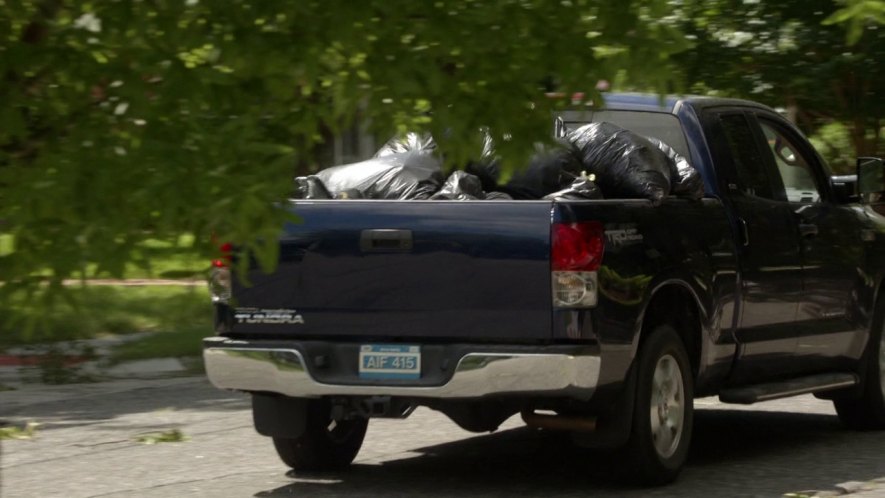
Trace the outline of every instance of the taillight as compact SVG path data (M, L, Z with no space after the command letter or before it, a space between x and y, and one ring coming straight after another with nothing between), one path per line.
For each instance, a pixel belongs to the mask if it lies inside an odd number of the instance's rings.
M232 250L233 248L231 243L225 243L218 247L221 254L221 258L212 261L212 267L229 267L232 260Z
M232 254L233 246L229 243L224 243L218 248L221 253L221 257L212 261L212 268L209 278L209 289L213 304L214 303L228 304L231 298L232 292L231 272L229 267L232 260Z
M595 222L561 223L554 223L552 230L552 270L557 271L594 271L598 269L601 263L604 250L604 228L602 223Z
M551 240L551 258L553 303L555 307L575 308L596 306L598 296L597 275L596 271L600 267L603 257L605 232L601 222L591 221L592 222L556 223L552 226Z

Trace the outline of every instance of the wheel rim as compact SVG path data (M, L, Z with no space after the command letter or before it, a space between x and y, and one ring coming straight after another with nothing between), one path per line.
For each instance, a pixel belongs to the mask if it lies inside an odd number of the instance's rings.
M685 400L682 373L677 361L672 355L665 355L658 360L653 374L650 411L651 419L651 432L655 450L661 457L668 458L675 453L680 441L683 431L685 404Z

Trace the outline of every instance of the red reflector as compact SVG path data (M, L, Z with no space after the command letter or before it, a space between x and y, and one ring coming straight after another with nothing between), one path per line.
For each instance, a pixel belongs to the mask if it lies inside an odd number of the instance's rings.
M232 259L232 253L233 247L231 243L224 243L218 248L222 255L221 258L212 261L212 267L225 267L229 266Z
M589 222L567 223L555 223L552 228L552 246L551 250L552 270L557 271L594 271L598 269L602 260L604 249L604 227L600 222L593 221Z

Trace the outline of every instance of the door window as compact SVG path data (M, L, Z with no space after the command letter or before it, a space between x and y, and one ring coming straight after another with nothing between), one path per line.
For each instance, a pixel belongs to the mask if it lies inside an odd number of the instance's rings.
M728 146L728 155L733 163L736 177L732 183L742 192L746 194L773 200L782 200L784 196L775 194L782 193L779 188L775 188L773 182L766 169L766 161L759 149L755 135L746 117L742 114L722 114L720 121Z
M801 154L798 149L790 139L773 125L760 119L760 125L768 145L767 152L771 154L785 188L787 200L791 202L801 202L814 203L820 201L820 194L809 163Z

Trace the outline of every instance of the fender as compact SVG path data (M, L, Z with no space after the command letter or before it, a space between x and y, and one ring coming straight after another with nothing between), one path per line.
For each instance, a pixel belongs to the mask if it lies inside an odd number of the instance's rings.
M722 320L722 311L710 296L712 302L706 303L701 299L699 291L687 279L671 275L654 282L643 302L639 316L634 326L634 337L632 345L631 359L637 356L642 332L649 306L660 292L675 286L687 292L692 298L697 310L701 336L699 343L696 391L703 392L726 377L731 368L731 363L738 348L731 333L723 333ZM729 325L727 330L731 330Z

